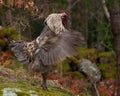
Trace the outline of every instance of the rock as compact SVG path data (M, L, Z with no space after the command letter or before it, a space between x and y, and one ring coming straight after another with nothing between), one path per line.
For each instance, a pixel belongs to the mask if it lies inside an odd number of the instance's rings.
M17 88L5 88L3 89L3 95L2 96L23 96L24 95L24 96L27 96L25 94L28 94L24 92L23 90ZM28 93L29 96L38 96L36 91L30 90ZM22 94L24 94L22 95ZM21 94L21 95L20 95Z
M79 71L81 71L87 75L87 76L90 80L90 81L94 83L100 81L101 77L101 73L97 66L90 61L91 60L86 59L82 59L79 66Z
M4 88L3 91L3 96L19 96L15 93L17 92L21 92L21 90L16 88Z

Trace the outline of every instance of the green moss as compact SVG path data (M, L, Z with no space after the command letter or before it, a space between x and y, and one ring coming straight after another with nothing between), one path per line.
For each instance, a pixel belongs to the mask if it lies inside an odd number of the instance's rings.
M3 91L1 89L0 91L0 96L4 95L3 94Z
M22 91L20 92L16 92L17 96L30 96L30 94L26 92Z
M76 57L77 59L88 58L91 60L94 60L98 58L98 53L97 49L91 48L93 49L84 48L80 48L79 51L78 55Z
M116 78L116 73L117 75L116 70L116 62L111 62L113 63L105 64L101 64L97 67L101 70L102 76L103 79L110 78Z
M79 61L76 57L72 56L73 57L70 57L66 60L68 60L68 63L72 61L74 64L78 64L79 62Z
M112 68L116 68L117 66L117 62L115 61L111 62L110 64Z
M116 53L112 52L102 52L101 54L100 52L98 56L101 57L105 57L109 58L114 57L112 56Z
M68 74L71 74L72 78L75 79L79 79L83 78L84 80L85 77L81 72L75 71Z
M110 67L110 65L108 64L99 64L98 68L102 71L104 71Z
M86 48L81 48L80 47L79 52L77 57L81 59L82 58L83 58L87 57L88 51L88 49Z
M115 70L110 70L112 71L107 72L106 71L103 75L104 78L116 78L117 75Z
M64 62L62 65L62 69L63 73L68 72L70 71L70 67L68 62L67 64L67 60L65 64Z
M0 49L5 51L6 50L9 48L9 40L13 39L16 40L17 40L16 36L17 38L17 30L14 29L16 28L2 28L4 29L0 30Z
M63 68L62 66L63 70L62 68L64 74L64 72L67 73L65 72L70 72L71 71L71 67L70 64L75 65L73 66L77 67L79 63L79 60L73 56L68 58L63 62Z
M5 29L1 30L3 33L1 37L0 35L1 38L6 37L10 37L14 39L17 37L17 30L14 28L3 28Z
M88 58L91 60L96 60L98 57L98 53L97 49L88 49Z
M57 87L49 86L49 90L51 91L45 91L40 88L41 87L35 86L31 86L28 84L29 85L25 84L11 83L2 83L4 84L0 84L0 94L4 94L2 92L2 90L5 88L17 88L23 91L19 92L17 92L15 93L19 96L30 96L31 93L34 94L38 95L39 96L73 96L75 95L67 91ZM29 92L32 90L33 92ZM3 95L0 95L1 96Z

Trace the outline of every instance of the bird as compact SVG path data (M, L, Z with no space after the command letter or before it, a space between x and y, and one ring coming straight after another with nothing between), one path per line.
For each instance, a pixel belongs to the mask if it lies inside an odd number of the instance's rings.
M44 27L40 34L37 38L30 42L22 41L18 41L12 40L11 43L11 49L14 53L18 60L22 63L23 63L27 64L28 68L34 72L41 73L43 79L42 80L42 87L44 90L48 90L47 84L47 80L48 74L52 69L52 65L55 64L59 63L63 61L68 57L72 56L76 56L79 50L79 47L83 47L85 43L84 37L83 36L80 32L72 30L70 30L65 27L69 18L68 14L64 12L60 12L62 13L53 13L49 15L48 16L44 21L45 26Z

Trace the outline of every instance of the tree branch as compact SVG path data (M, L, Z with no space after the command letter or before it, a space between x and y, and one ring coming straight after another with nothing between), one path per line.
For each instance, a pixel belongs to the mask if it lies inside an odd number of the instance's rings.
M15 11L15 9L7 5L3 4L2 3L3 6L11 10L11 11Z
M71 7L66 8L69 10L70 10L81 0L78 0L74 1L74 2L71 6ZM71 2L71 1L70 0L70 2Z
M102 0L102 4L104 11L105 14L108 20L110 21L110 14L106 5L106 1L104 0Z

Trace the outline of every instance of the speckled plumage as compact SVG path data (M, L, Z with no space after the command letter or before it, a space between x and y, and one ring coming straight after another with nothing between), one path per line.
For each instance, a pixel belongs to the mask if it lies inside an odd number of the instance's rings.
M39 72L43 74L45 73L45 74L51 70L51 65L57 63L58 63L66 59L66 57L69 57L77 54L78 52L78 47L80 47L84 45L84 39L80 32L78 32L71 30L67 30L64 26L62 22L62 16L66 15L64 14L66 13L61 13L57 14L51 14L45 19L46 25L40 35L36 39L31 42L12 42L12 49L15 53L15 54L19 61L27 63L27 64L29 68L30 69L36 72ZM43 78L47 77L43 75ZM45 84L42 84L46 86L46 81Z

